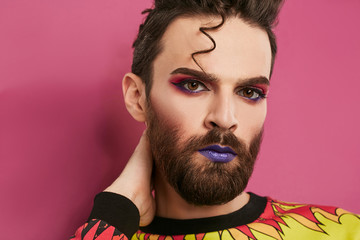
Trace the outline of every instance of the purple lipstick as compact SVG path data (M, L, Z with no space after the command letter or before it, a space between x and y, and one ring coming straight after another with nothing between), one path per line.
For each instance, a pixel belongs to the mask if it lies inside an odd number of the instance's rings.
M218 145L211 145L209 146L199 150L200 155L201 154L213 162L218 162L225 163L229 162L235 158L237 154L229 147L222 147Z

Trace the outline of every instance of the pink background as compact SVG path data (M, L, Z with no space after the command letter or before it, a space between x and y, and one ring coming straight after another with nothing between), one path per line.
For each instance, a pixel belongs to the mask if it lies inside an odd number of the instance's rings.
M0 0L0 215L1 239L13 239L20 236L29 239L66 239L85 221L90 211L94 195L106 187L118 175L132 151L144 126L133 121L123 105L121 85L122 75L130 69L131 59L131 44L135 37L138 25L142 21L141 10L152 5L150 0L110 0L106 1L84 0L61 0L57 1L39 0ZM360 2L356 0L337 1L333 0L288 0L283 8L277 30L279 50L269 98L269 108L263 147L252 178L247 190L283 200L340 206L351 211L360 213L360 148L359 143L360 125L360 75L359 71L360 47L359 14Z

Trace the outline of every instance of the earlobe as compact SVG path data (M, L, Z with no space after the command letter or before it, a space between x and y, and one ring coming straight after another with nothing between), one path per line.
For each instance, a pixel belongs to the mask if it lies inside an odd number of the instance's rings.
M132 73L128 73L124 76L122 84L124 99L125 104L128 111L134 119L140 122L145 122L146 118L145 105L146 101L145 84L140 77Z

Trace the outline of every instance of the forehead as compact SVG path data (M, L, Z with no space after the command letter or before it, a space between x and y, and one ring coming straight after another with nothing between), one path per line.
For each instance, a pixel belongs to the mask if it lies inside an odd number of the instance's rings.
M271 62L271 50L267 32L258 27L250 25L237 17L232 17L227 19L222 27L216 30L206 30L216 42L216 49L208 53L195 55L196 59L205 71L221 78L244 78L262 75L269 78ZM218 25L221 21L221 17L206 16L196 17L180 17L174 20L168 27L161 40L162 51L157 57L154 62L154 76L168 74L178 67L186 67L200 70L191 57L191 53L212 48L213 44L209 38L198 29L201 27L210 27Z

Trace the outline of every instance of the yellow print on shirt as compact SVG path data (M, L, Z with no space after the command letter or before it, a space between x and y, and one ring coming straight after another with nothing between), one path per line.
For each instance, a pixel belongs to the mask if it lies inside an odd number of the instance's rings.
M257 220L252 223L245 225L220 231L197 234L166 236L147 234L140 231L135 234L132 239L145 240L269 240L305 239L314 240L318 239L335 240L360 240L360 216L348 212L339 208L310 205L298 204L269 200L265 210Z

